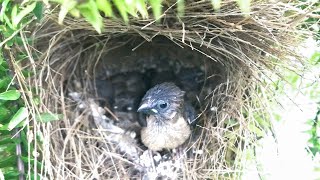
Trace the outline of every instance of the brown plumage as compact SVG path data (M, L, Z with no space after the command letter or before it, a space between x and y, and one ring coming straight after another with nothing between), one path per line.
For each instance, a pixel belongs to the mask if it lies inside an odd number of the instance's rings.
M172 83L166 82L155 86L148 91L142 99L138 112L141 112L147 114L146 121L146 126L142 127L141 134L141 139L144 144L150 149L154 151L159 151L165 149L172 149L177 147L183 144L189 137L191 133L189 122L192 122L193 115L190 116L190 112L185 112L191 108L186 109L185 107L184 96L185 92L178 87Z

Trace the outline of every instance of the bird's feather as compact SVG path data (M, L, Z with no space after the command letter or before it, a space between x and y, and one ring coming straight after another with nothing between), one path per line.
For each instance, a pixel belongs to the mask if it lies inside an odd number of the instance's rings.
M169 82L166 82L159 84L148 90L142 99L138 111L147 114L146 123L147 121L147 126L142 128L141 133L141 137L142 141L148 148L152 150L157 151L164 149L172 149L177 147L183 144L187 140L191 133L190 123L191 124L194 122L195 112L193 108L189 103L185 102L184 97L185 92L173 83Z

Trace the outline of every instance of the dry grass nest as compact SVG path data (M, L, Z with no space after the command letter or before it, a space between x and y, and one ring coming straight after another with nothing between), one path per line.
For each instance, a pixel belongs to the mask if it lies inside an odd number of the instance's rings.
M30 133L43 137L41 146L35 146L40 153L36 158L44 164L41 174L52 179L121 179L140 178L144 179L163 178L174 179L178 178L191 179L233 179L241 176L247 163L255 157L253 151L257 139L272 127L268 110L270 98L268 94L267 80L270 75L281 74L276 70L280 67L290 67L289 57L297 57L294 50L305 32L297 30L301 15L297 9L289 3L262 1L252 1L252 12L245 18L234 1L223 1L220 12L213 12L211 3L207 1L186 1L185 13L183 17L177 18L175 6L165 7L165 15L158 25L152 19L142 20L132 19L127 25L116 19L104 19L105 30L98 35L91 26L83 20L66 17L63 25L57 25L58 12L53 10L38 24L32 27L35 43L27 47L32 62L23 67L33 69L35 74L28 82L35 88L41 100L40 106L29 104L34 113L49 112L63 114L62 120L47 123L31 122L33 129ZM145 79L153 76L148 72L158 73L169 71L178 79L181 69L196 69L202 77L190 82L201 87L196 91L194 104L198 120L192 136L182 147L183 155L170 151L155 153L153 159L155 167L151 166L145 148L139 140L139 134L132 129L137 124L129 118L136 118L135 113L125 109L121 116L114 109L108 98L108 81L116 76L122 76L122 83L130 81L132 73L141 73ZM290 11L290 15L284 14Z

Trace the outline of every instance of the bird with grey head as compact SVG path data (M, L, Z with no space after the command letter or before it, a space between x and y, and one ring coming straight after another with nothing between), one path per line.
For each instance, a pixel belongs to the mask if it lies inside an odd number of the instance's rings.
M143 144L153 151L160 151L166 149L173 149L178 147L184 143L189 137L191 133L190 123L194 117L194 109L190 106L186 106L185 102L184 97L185 92L173 83L166 82L157 85L147 91L141 101L138 111L139 112L146 114L145 122L139 123L144 125L141 130L141 139Z

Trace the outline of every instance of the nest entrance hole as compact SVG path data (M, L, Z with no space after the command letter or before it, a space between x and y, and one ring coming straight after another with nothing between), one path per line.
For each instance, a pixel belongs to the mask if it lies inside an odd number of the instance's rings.
M227 78L223 70L223 65L196 51L188 47L177 44L165 37L155 37L152 42L146 42L143 38L132 36L122 36L110 40L105 44L101 44L94 46L84 43L81 49L85 49L77 60L77 63L70 63L65 72L64 77L72 77L72 81L66 81L71 82L75 80L81 82L81 86L90 88L86 89L85 94L93 95L100 101L101 105L105 106L112 111L126 112L135 111L142 97L146 91L155 85L164 82L173 82L183 90L187 91L186 95L199 112L211 107L202 104L208 103L208 95ZM74 84L69 84L66 89L74 89ZM112 118L120 119L116 116Z
M212 163L204 164L197 160L194 152L210 150L213 154L207 154L200 159L210 159L218 162L222 162L220 155L225 149L213 135L222 136L225 125L223 121L230 116L224 114L234 111L229 108L230 112L218 111L233 103L226 95L225 85L230 85L229 78L230 69L206 56L188 47L175 43L165 37L157 37L151 42L146 42L140 37L125 35L120 37L99 39L88 36L85 40L64 41L51 56L51 64L58 74L53 78L60 78L54 82L63 82L64 92L66 100L58 109L65 112L67 119L60 123L55 124L56 128L61 130L52 137L57 141L54 145L55 153L71 157L76 156L72 146L67 145L66 141L76 141L83 150L93 156L92 165L96 160L103 164L103 170L108 177L116 177L115 173L124 168L126 171L122 173L129 177L150 176L149 172L139 166L146 166L146 162L144 153L146 149L140 141L139 136L140 125L136 122L140 115L135 111L142 97L148 89L161 82L173 82L185 91L200 118L199 119L200 128L196 136L190 139L185 147L188 152L187 160L193 161L200 166L212 166ZM161 164L156 167L169 169L174 167L175 171L173 177L181 173L181 167L188 164L175 164L171 161L167 162L166 157L161 156L161 163L166 162L169 166ZM101 162L97 159L104 153L109 157L105 158L119 163L114 167L114 162L106 161ZM77 134L72 138L65 129L78 127ZM89 165L83 165L80 171L89 171L93 168ZM107 154L114 153L124 158L115 159ZM59 171L69 171L70 167L60 167ZM225 164L217 163L215 167L222 168ZM65 151L61 151L60 144L65 144ZM84 156L82 161L91 161ZM91 139L84 138L89 135L95 138ZM99 132L107 130L107 134ZM67 49L63 44L67 42ZM74 125L81 122L80 126ZM108 118L100 118L104 115ZM220 130L216 132L215 127Z

